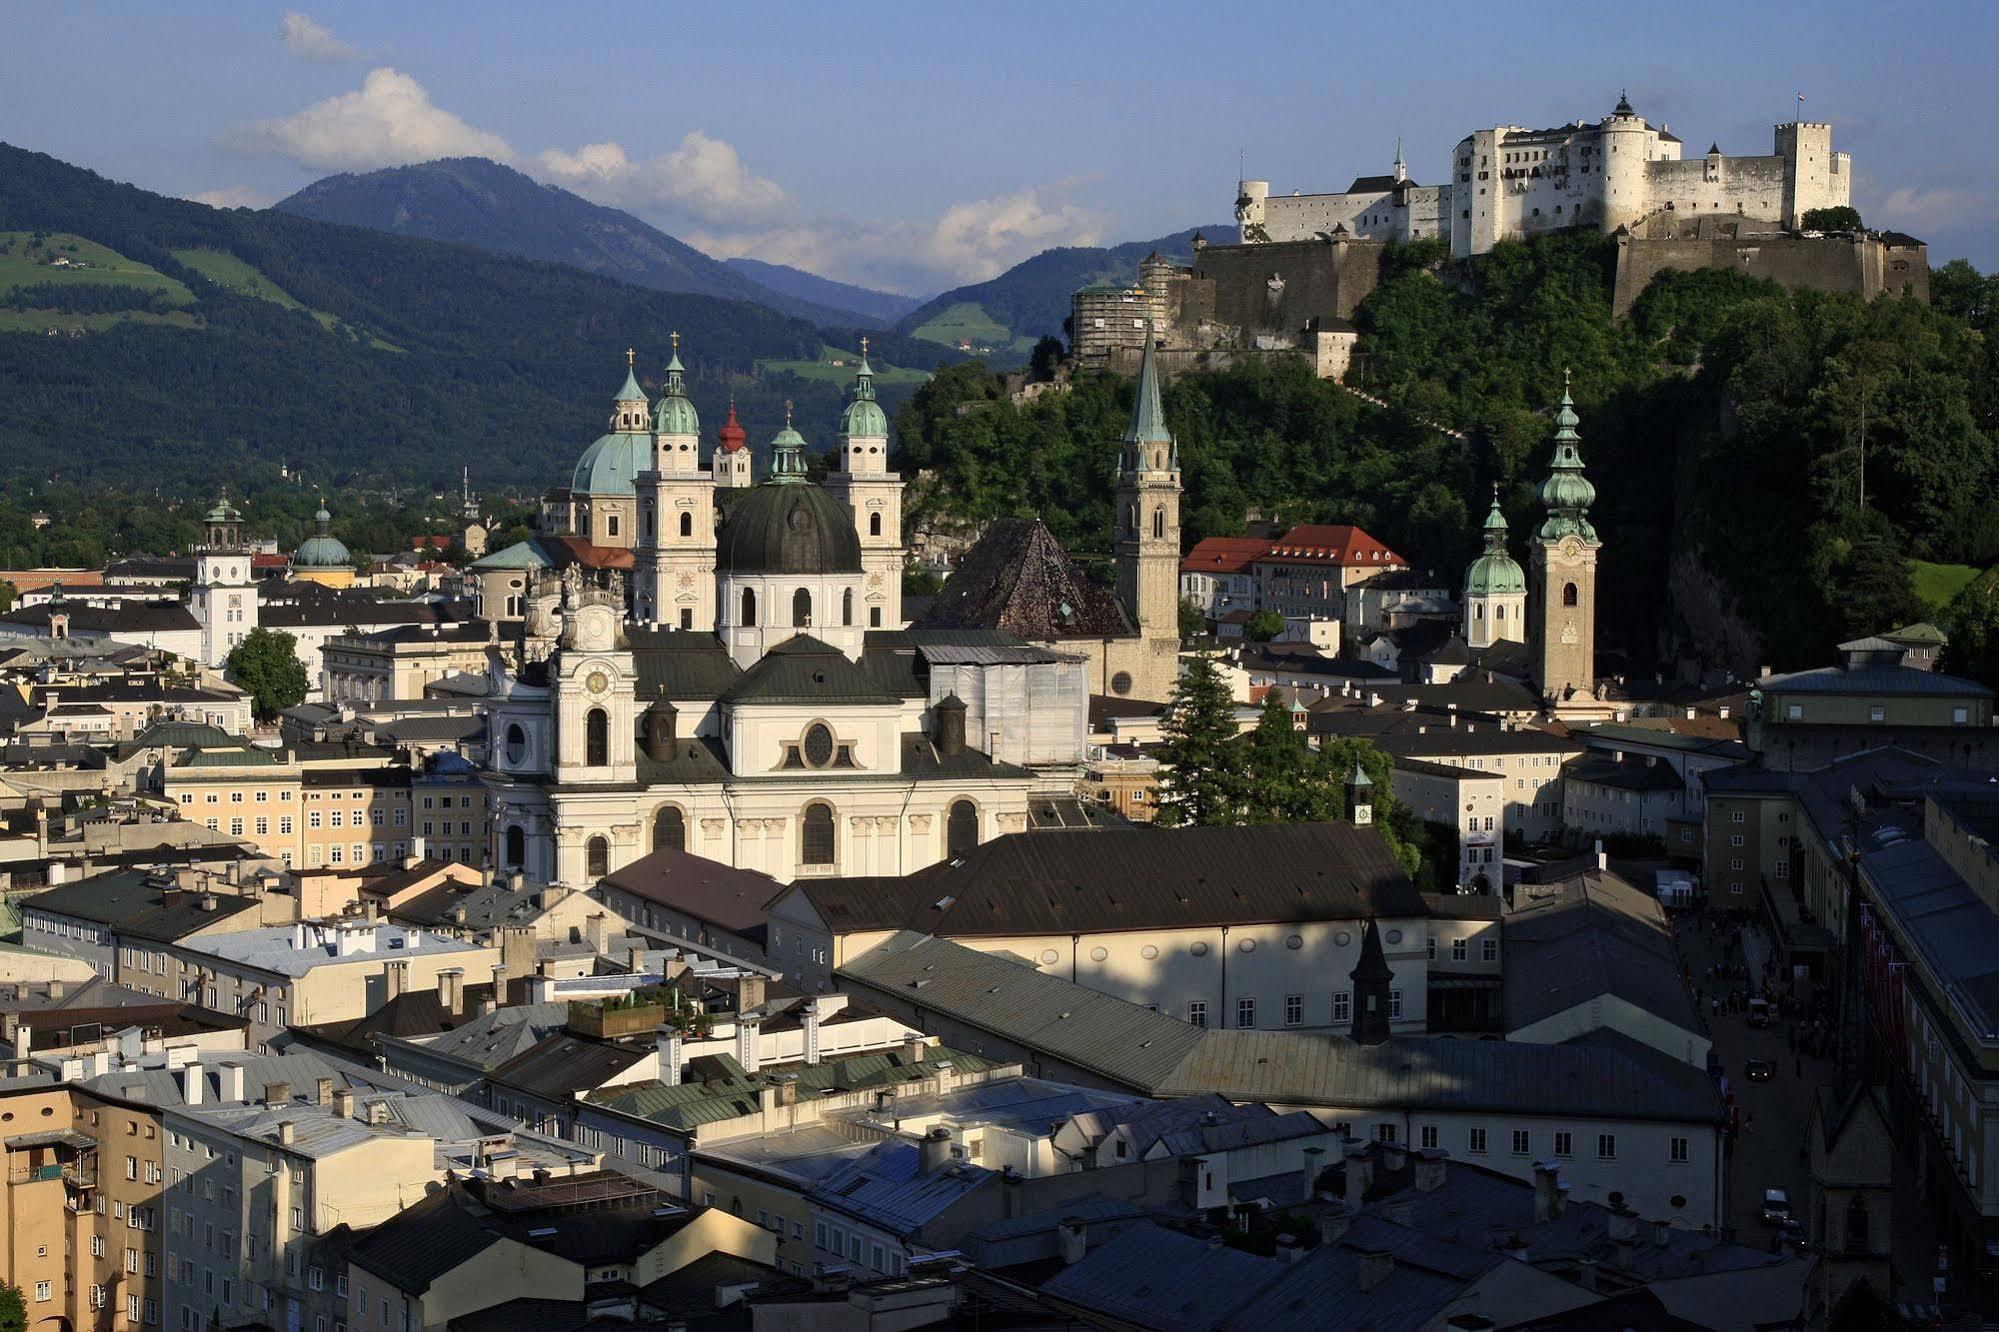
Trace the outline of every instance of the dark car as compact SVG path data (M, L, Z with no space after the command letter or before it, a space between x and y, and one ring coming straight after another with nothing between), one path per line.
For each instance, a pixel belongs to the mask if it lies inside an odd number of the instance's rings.
M1774 1066L1769 1059L1753 1058L1746 1061L1745 1068L1745 1074L1748 1081L1770 1081L1774 1074Z

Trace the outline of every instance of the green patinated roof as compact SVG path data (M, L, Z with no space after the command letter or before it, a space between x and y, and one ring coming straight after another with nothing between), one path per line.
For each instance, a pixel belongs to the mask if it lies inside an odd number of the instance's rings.
M330 514L323 504L315 514L316 534L305 540L294 554L292 561L294 567L313 569L325 569L346 567L352 563L352 557L347 547L330 533Z
M1173 437L1164 416L1151 324L1148 320L1133 418L1125 438L1127 443L1174 443Z
M628 365L627 376L614 401L620 402L635 401L646 401L648 397L636 381L634 369Z
M664 394L655 408L654 429L663 434L698 435L700 427L696 409L685 393L684 370L676 349L666 370Z
M651 449L649 436L643 433L612 432L601 436L587 449L579 460L572 476L571 489L573 493L595 495L636 495L635 476L651 467Z
M760 1091L768 1079L746 1073L730 1055L709 1056L723 1074L707 1082L684 1082L673 1087L657 1081L590 1093L585 1098L596 1104L654 1122L688 1128L756 1113L760 1105ZM941 1047L927 1048L923 1061L911 1062L900 1050L860 1055L792 1068L801 1102L828 1090L857 1090L934 1077L937 1063L947 1061L960 1073L982 1073L996 1066L990 1059Z
M525 569L536 570L554 568L553 564L532 541L522 541L482 557L468 566L473 570L506 569Z
M840 432L841 437L886 437L887 425L885 414L876 400L872 369L864 353L857 373L854 388L854 396L844 412Z
M1585 474L1579 451L1578 420L1565 378L1565 388L1555 420L1554 452L1550 474L1540 487L1540 497L1549 512L1540 529L1540 536L1546 540L1557 540L1573 534L1592 546L1599 543L1598 535L1588 518L1588 510L1596 498L1595 488Z
M1881 637L1898 644L1918 644L1942 646L1948 643L1947 635L1936 625L1926 622L1918 622L1889 632Z
M1468 597L1501 594L1524 593L1527 589L1525 573L1507 551L1507 526L1498 501L1496 489L1491 509L1483 527L1485 544L1485 552L1472 562L1467 571L1465 593Z

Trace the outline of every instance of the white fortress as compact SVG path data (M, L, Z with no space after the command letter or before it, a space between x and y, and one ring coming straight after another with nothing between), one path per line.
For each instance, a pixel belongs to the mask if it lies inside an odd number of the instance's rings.
M1638 116L1624 97L1603 120L1537 130L1506 126L1476 131L1460 141L1452 153L1450 183L1424 187L1409 178L1399 147L1392 175L1358 177L1343 194L1271 196L1268 181L1242 180L1236 206L1242 244L1339 237L1407 241L1448 235L1454 258L1487 252L1498 242L1586 224L1610 233L1662 215L1675 224L1722 216L1754 219L1796 230L1809 210L1850 204L1850 155L1833 151L1830 124L1798 121L1774 126L1774 152L1767 156L1726 156L1714 146L1701 158L1682 159L1682 139Z

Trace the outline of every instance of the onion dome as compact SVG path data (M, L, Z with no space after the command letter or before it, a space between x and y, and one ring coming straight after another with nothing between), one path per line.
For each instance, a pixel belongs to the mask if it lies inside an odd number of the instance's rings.
M305 540L294 554L291 563L294 568L311 569L329 569L350 567L353 560L347 547L330 533L331 518L329 511L322 505L315 514L315 534Z
M652 467L648 400L634 377L634 353L629 349L627 378L616 397L607 432L590 445L580 457L572 476L571 489L573 493L593 495L636 495L635 476Z
M1466 573L1465 592L1466 598L1505 594L1525 593L1527 589L1526 577L1521 567L1507 551L1507 526L1499 505L1495 482L1493 504L1483 527L1485 547L1484 553L1472 562Z
M730 402L728 418L719 431L719 447L722 452L733 453L743 450L747 445L747 431L738 423L733 397Z
M204 520L208 524L234 523L242 521L240 513L229 501L225 489L214 506L207 513Z
M821 487L806 480L802 437L791 427L787 405L787 425L772 441L774 459L771 477L746 493L732 508L717 541L717 566L719 572L806 575L861 572L861 546L850 509Z
M842 438L863 437L885 437L888 431L885 414L876 399L873 372L866 355L867 339L863 338L861 360L854 384L852 400L845 409L839 433Z
M654 430L659 434L698 435L700 426L695 407L685 394L684 369L677 353L679 335L676 331L672 336L674 351L666 371L664 395L655 407Z
M1597 533L1588 519L1588 510L1596 498L1595 488L1585 475L1579 452L1578 417L1574 411L1565 371L1565 388L1555 420L1554 453L1549 477L1542 483L1539 495L1549 514L1539 530L1543 539L1554 541L1573 534L1592 545L1598 541Z

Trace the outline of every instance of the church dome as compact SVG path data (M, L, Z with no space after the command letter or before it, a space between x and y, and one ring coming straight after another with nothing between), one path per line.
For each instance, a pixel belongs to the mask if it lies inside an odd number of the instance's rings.
M1520 565L1507 553L1481 555L1467 569L1465 592L1468 597L1523 593L1527 590L1526 577Z
M294 568L319 569L343 568L352 565L352 557L347 547L330 533L330 513L322 506L315 515L316 533L305 540L294 554L291 562Z
M635 476L651 467L651 447L649 437L642 433L615 432L601 436L581 456L572 475L571 488L573 493L595 495L636 495Z
M788 574L811 575L861 572L860 543L850 510L820 486L799 480L772 479L750 490L731 510L718 538L717 569L724 573Z
M874 375L866 354L866 339L863 339L863 351L854 386L854 397L844 411L839 434L843 437L886 437L887 425L885 414L876 399L873 381Z

